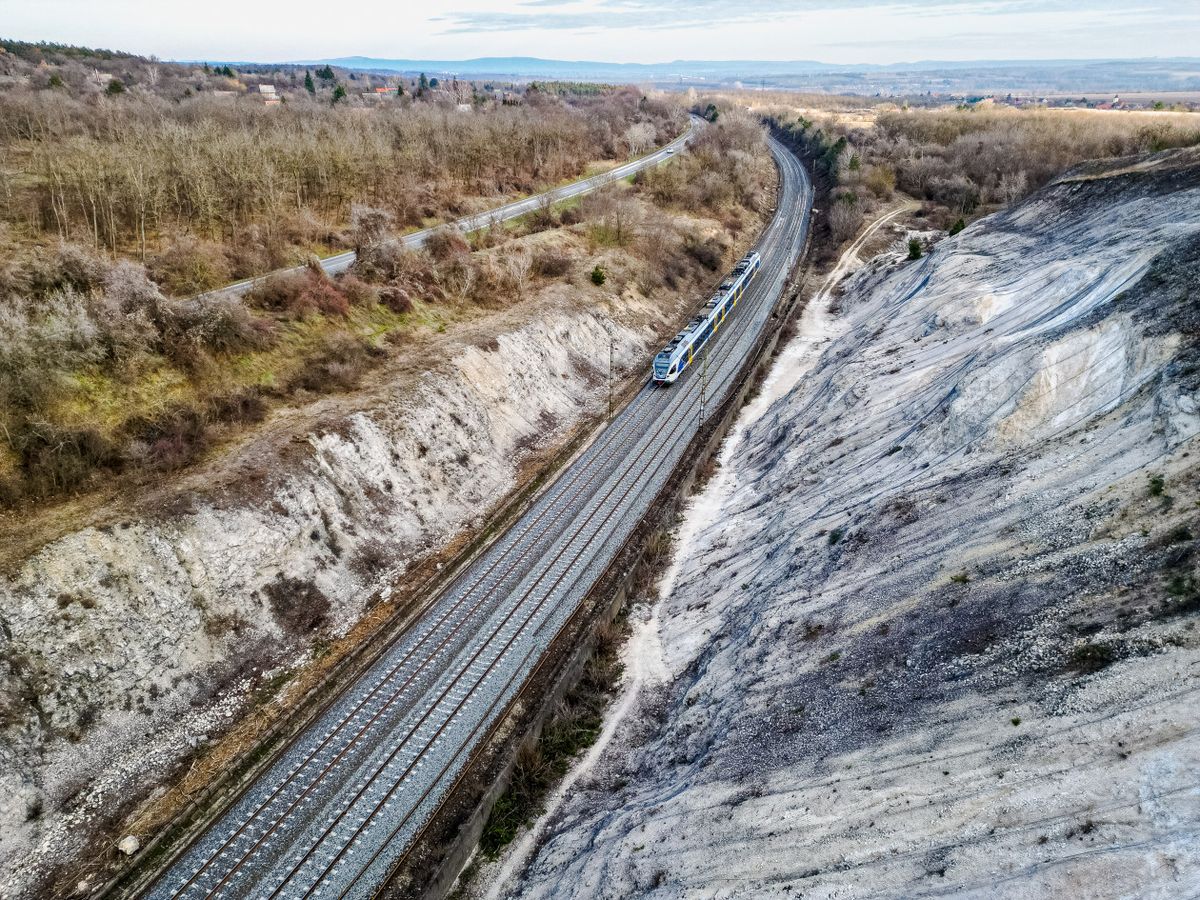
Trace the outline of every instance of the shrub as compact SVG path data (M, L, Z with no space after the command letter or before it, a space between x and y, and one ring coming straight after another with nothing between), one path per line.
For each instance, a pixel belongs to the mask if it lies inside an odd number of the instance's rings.
M948 232L950 236L956 235L966 228L965 218L959 217L950 228Z
M923 249L922 244L919 238L914 237L909 239L908 244L908 260L919 260L923 255Z
M424 249L436 260L440 262L448 260L453 256L470 253L470 246L461 233L456 229L444 225L432 232L426 239L424 243Z
M589 276L594 285L601 286L606 282L606 275L601 266L597 263Z
M867 188L883 200L891 197L896 187L896 173L890 166L879 165L870 167L865 175L864 182Z
M69 292L54 295L37 303L16 300L0 305L0 402L11 411L29 414L41 411L59 390L64 378L73 371L100 360L104 353L100 332L81 297Z
M215 421L226 423L258 423L266 417L267 405L261 390L256 387L250 387L231 393L217 396L209 400L208 405L210 414Z
M102 287L110 266L87 247L60 241L51 258L41 261L35 261L24 274L28 290L35 296L44 296L55 292L70 291L85 294Z
M327 337L313 357L306 361L303 367L288 384L290 390L301 389L313 392L325 392L351 389L358 386L363 374L377 362L384 353L367 341L359 337L344 333L337 333Z
M230 295L200 297L172 305L163 332L164 349L168 356L184 362L199 348L219 353L233 353L267 348L274 342L276 332L270 322L254 316L240 299Z
M123 460L117 446L93 428L70 428L39 421L29 423L17 430L9 430L10 444L18 456L25 483L25 492L34 496L46 496L68 492L82 485L99 469L120 470Z
M839 198L832 203L829 215L829 223L830 231L835 240L840 243L849 239L857 233L862 221L862 214L857 204Z
M548 278L558 278L567 274L571 268L571 257L564 252L551 248L545 248L538 251L533 258L533 270L540 276Z
M197 410L187 405L176 404L150 415L133 417L124 424L123 431L131 440L130 459L153 469L164 471L177 470L195 461L208 446L209 438L205 417Z
M1165 489L1165 478L1160 474L1152 474L1148 476L1148 489L1150 497L1159 497L1163 496Z
M268 276L255 284L245 295L246 301L254 306L273 311L279 312L292 310L297 304L298 299L305 287L304 275L296 272L285 272Z
M257 306L295 318L303 318L316 312L344 316L349 314L349 300L319 268L310 266L301 273L288 272L270 276L255 285L247 295L247 300Z
M379 290L379 302L389 310L400 315L406 314L412 311L414 307L410 296L403 288L392 286Z
M302 637L325 627L328 623L331 606L329 599L312 581L286 577L281 574L262 588L275 618L284 631L294 636Z
M375 538L369 538L359 545L349 564L350 569L361 577L368 580L373 578L385 570L395 557L394 553L390 552L383 542Z
M106 300L122 312L128 314L142 312L153 322L158 323L165 299L158 287L148 276L144 268L130 261L124 260L117 263L107 272L104 280L103 293Z
M354 203L351 207L350 222L353 246L356 251L362 252L364 248L378 245L389 235L394 224L394 218L390 212L362 204Z
M725 247L722 241L716 237L702 239L693 234L688 234L684 240L684 248L687 255L709 271L715 271L721 267L724 261Z
M371 306L379 302L379 291L352 273L347 272L337 278L336 283L338 290L346 297L350 304L357 306Z
M401 282L407 287L419 284L430 284L436 280L436 273L427 255L410 250L398 241L388 240L366 248L358 257L350 270L359 278L372 283Z
M219 245L200 241L194 238L179 238L166 250L153 258L149 264L149 271L154 280L172 293L188 295L205 291L227 284L232 280L232 271L229 261Z
M1082 673L1088 673L1101 670L1116 661L1116 655L1112 647L1108 645L1086 643L1074 647L1071 653L1070 662L1071 667Z

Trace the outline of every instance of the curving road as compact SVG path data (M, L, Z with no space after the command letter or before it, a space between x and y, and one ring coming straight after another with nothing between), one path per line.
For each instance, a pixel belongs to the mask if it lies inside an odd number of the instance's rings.
M704 120L694 115L689 118L688 129L673 141L654 152L622 165L602 174L579 180L567 185L498 207L494 209L408 234L400 239L404 246L415 249L421 247L434 231L447 225L467 233L519 217L539 209L545 201L556 203L592 192L603 186L670 159L673 154L684 147L704 124ZM267 278L286 272L302 272L305 266L298 266L243 280L198 296L207 296L230 293L242 295ZM320 260L321 267L328 275L335 275L348 269L356 259L356 251L347 251Z
M522 685L553 638L615 556L673 470L697 429L704 366L695 363L668 389L648 383L499 541L471 565L400 639L310 727L224 815L184 853L147 894L156 899L210 897L242 898L369 897L434 812L477 744ZM780 206L757 246L764 265L731 318L708 345L706 400L713 407L727 394L747 353L752 349L804 245L812 201L811 185L797 159L777 142L770 143L781 172Z

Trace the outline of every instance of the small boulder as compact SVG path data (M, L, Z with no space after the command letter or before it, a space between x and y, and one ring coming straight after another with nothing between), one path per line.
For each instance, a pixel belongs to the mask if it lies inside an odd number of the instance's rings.
M140 848L140 841L134 835L127 835L120 840L117 846L119 851L128 856L134 855Z

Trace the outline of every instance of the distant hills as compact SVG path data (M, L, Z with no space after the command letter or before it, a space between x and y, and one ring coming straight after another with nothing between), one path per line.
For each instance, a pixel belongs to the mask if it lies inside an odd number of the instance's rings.
M531 57L483 57L461 60L428 60L353 56L295 61L299 65L329 65L365 71L454 75L468 78L547 79L689 85L746 83L755 86L883 94L942 93L988 90L1016 90L1034 92L1089 91L1200 91L1200 58L1150 58L1144 59L925 61L881 64L832 64L809 60L777 61L749 60L680 60L658 63L622 63L560 60Z

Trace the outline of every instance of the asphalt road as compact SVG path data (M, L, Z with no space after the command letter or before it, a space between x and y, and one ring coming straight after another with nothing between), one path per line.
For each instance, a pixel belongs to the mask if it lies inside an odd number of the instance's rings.
M712 409L731 388L737 372L763 328L805 241L812 203L811 186L796 157L772 141L782 175L779 207L757 246L764 266L729 320L708 345L707 378L698 360L669 388L648 383L590 446L551 484L512 528L456 579L423 616L287 750L217 823L197 840L148 892L152 898L237 898L368 897L432 815L476 745L526 679L558 631L614 557L672 471L698 427L701 386Z
M677 151L683 148L703 125L703 119L691 116L687 130L672 142L656 151L603 173L475 215L461 218L447 224L467 233L512 219L537 210L546 201L556 203L592 192L601 187L668 160ZM208 295L232 293L240 296L265 279L284 272L302 272L305 267L299 266L244 280L209 292ZM320 264L327 274L334 275L347 270L356 259L356 251L347 251L321 260ZM441 225L408 234L400 240L407 248L420 248L436 229L447 226Z

